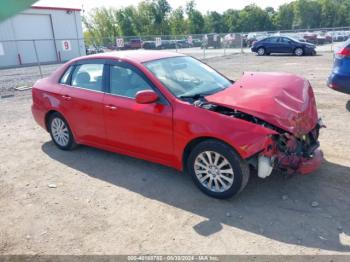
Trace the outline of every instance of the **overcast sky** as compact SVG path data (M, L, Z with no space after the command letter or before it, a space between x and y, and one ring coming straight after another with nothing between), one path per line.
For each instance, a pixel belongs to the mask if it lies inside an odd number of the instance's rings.
M225 10L230 8L237 9L241 9L245 6L254 3L263 8L270 6L274 7L276 9L280 4L291 2L291 0L226 0L196 0L197 7L200 11L204 13L209 10L210 11L217 11L221 13ZM81 8L83 4L85 11L95 7L105 6L107 7L112 6L116 7L120 7L128 5L136 5L141 1L139 0L79 0L39 0L35 5L47 6L62 7ZM175 8L186 3L186 0L167 0L173 8Z

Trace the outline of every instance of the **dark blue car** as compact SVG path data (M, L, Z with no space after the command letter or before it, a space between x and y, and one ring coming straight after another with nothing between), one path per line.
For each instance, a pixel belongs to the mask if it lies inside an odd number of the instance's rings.
M297 56L308 55L316 55L315 45L309 43L303 42L293 38L284 36L271 36L273 37L268 37L258 41L254 42L252 48L251 47L252 52L256 52L259 56L268 55L272 53L282 53L287 54L285 53L293 54Z
M348 94L350 94L350 39L349 39L342 45L340 49L335 52L335 56L333 68L332 72L328 80L328 86L334 90Z

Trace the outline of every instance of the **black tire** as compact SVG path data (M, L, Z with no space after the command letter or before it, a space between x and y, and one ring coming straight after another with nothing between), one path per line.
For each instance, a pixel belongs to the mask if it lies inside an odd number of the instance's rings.
M266 51L264 47L259 47L257 50L257 52L258 56L262 56L266 55Z
M295 48L294 52L293 52L295 56L303 56L304 54L304 50L302 48L298 47L299 48Z
M249 179L250 173L249 165L240 159L236 152L228 145L222 142L212 139L201 142L195 146L191 152L188 158L187 165L187 169L197 187L203 192L208 195L215 198L222 199L230 198L238 194L244 189L247 184ZM209 151L218 153L226 158L226 159L230 164L234 175L232 185L224 191L220 192L215 192L211 190L200 182L195 172L195 162L198 156L205 151Z
M349 100L346 105L346 109L350 112L350 100Z
M57 147L62 150L71 150L75 148L76 148L77 144L76 143L73 135L69 126L67 122L64 118L63 116L56 112L52 114L51 114L48 120L47 126L52 140ZM65 145L58 143L54 137L53 130L53 121L56 119L62 121L65 125L67 127L68 141Z

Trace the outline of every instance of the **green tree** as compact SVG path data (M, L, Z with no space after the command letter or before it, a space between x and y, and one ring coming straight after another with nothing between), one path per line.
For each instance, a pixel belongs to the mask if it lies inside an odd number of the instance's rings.
M245 32L260 31L272 30L273 29L273 25L269 16L267 12L256 5L252 4L253 5L246 6L239 14L239 21L240 29Z
M227 9L223 14L222 22L223 22L224 31L227 32L238 32L242 31L239 25L239 15L240 11L239 10Z
M169 21L171 34L176 35L180 34L184 34L186 27L184 13L184 11L182 7L178 7L178 8L172 11L170 15Z
M266 7L265 9L265 13L266 11L271 18L275 13L276 13L273 7Z
M223 16L217 12L215 11L210 11L212 12L208 12L206 16L204 17L205 23L205 31L209 33L220 33L224 32L224 28L225 28L223 21Z
M89 33L89 36L93 39L89 40L97 45L102 45L100 44L107 45L113 43L115 38L119 33L117 22L114 15L114 9L109 9L102 7L104 8L96 8L91 11L88 16L84 16L82 20L84 25Z
M204 15L196 9L196 5L194 0L189 1L184 8L180 7L172 11L172 9L167 0L143 0L136 6L128 6L124 8L95 8L83 17L84 28L87 33L85 34L91 44L100 44L107 45L115 42L115 37L125 35L142 35L191 34L215 32L217 33L234 32L241 32L266 31L276 29L280 30L298 28L339 27L350 26L350 0L296 0L289 3L281 5L276 11L271 7L262 9L256 5L249 5L240 10L229 9L221 14L215 11L208 12Z
M134 27L135 23L133 19L136 15L136 11L134 7L133 6L129 6L124 8L116 10L115 11L115 19L117 23L118 27L119 34L125 36L131 36L136 34L136 31Z
M273 23L277 29L283 29L281 30L288 29L292 29L293 25L294 17L294 8L293 3L288 3L290 4L285 4L280 6L277 12L273 17Z
M171 11L171 7L167 0L153 0L154 10L154 22L157 29L156 29L158 34L169 34L170 28L169 29L168 19L168 15L169 15Z
M308 0L297 0L294 4L294 10L295 14L294 19L294 25L298 28L316 28L320 26L321 16L321 6L319 2L320 1Z
M204 20L203 15L199 11L195 9L195 1L192 0L186 4L186 12L188 17L187 28L187 32L192 34L196 34L203 33L204 25Z

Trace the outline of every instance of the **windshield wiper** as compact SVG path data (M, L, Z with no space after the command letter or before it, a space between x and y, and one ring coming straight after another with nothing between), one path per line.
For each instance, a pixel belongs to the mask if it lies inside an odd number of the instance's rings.
M204 95L199 93L200 94L185 95L181 95L177 97L179 98L183 98L187 99L185 98L197 99L204 98Z
M225 89L215 89L217 90L213 90L209 92L201 93L191 94L187 94L179 95L178 98L189 98L196 99L205 98L203 97L208 96L223 90Z

